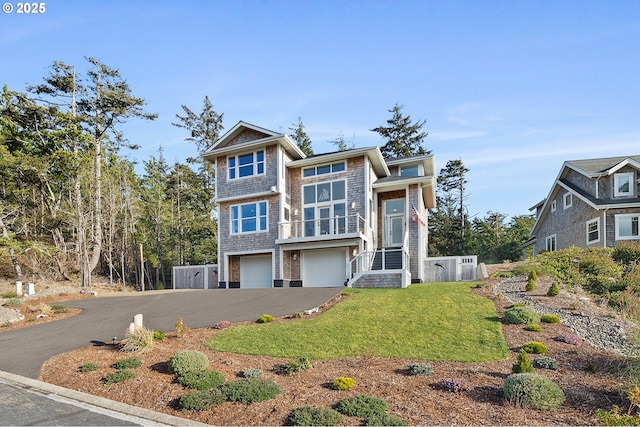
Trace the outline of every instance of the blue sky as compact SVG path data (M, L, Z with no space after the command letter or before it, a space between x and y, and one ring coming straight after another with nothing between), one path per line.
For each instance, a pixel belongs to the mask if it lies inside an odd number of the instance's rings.
M43 14L16 14L17 2L9 0L14 12L0 14L0 82L13 90L24 90L27 83L39 83L53 60L86 69L85 56L93 56L121 72L137 95L146 99L148 111L160 114L154 122L133 121L123 129L129 140L143 147L127 155L141 162L156 154L161 145L169 162L195 155L195 147L184 141L185 131L171 125L183 104L198 112L206 94L224 117L225 130L241 120L286 133L301 117L317 153L336 149L329 141L341 135L359 147L381 145L381 138L369 129L385 123L395 102L404 105L403 113L417 120L427 119L425 148L433 151L438 171L450 160L461 159L468 169L468 213L484 217L489 210L511 215L528 214L530 207L545 197L564 160L640 154L640 2L635 0L597 1L426 1L329 1L221 1L144 1L46 0Z

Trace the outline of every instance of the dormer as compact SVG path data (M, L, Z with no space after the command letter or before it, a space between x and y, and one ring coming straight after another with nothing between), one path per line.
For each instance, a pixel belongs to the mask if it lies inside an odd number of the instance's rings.
M392 176L412 177L423 176L435 176L434 171L434 167L433 156L429 155L422 156L399 158L385 159Z

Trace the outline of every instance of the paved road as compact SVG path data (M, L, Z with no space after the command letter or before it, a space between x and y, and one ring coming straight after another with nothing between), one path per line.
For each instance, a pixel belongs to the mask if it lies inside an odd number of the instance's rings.
M279 316L290 314L319 306L340 292L341 288L277 288L273 289L230 289L171 291L122 297L109 297L68 301L60 303L67 306L82 308L83 312L79 315L57 321L0 333L0 370L36 379L44 362L54 355L89 345L95 342L109 342L115 337L122 339L135 314L143 314L144 326L157 331L174 331L177 318L182 317L185 324L191 328L209 327L222 320L237 321L255 320L264 313Z

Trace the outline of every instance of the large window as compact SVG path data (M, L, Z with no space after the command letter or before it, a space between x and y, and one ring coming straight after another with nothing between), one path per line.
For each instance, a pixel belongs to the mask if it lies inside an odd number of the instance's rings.
M260 232L267 231L267 204L266 200L261 202L249 203L231 206L231 234L236 234Z
M555 234L547 237L546 238L546 249L548 252L552 252L556 250L556 236Z
M263 149L258 151L236 156L228 156L228 179L230 180L264 174L265 168L265 157Z
M623 214L615 216L615 226L616 240L632 240L640 238L639 229L639 220L640 214Z
M342 162L340 162L329 164L304 168L302 172L304 177L309 177L328 174L346 171L346 164L343 160Z
M586 222L586 236L587 244L595 243L600 241L600 220L601 219L597 218Z
M400 167L400 176L419 176L419 167L416 163L415 165L403 166Z
M346 185L344 180L326 182L308 185L303 186L303 205L304 235L309 236L346 233Z
M614 197L618 197L633 196L633 181L634 175L631 171L630 173L622 173L614 174Z

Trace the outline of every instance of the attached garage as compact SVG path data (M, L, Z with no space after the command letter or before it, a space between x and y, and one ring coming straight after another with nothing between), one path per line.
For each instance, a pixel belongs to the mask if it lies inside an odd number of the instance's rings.
M240 257L240 288L271 288L273 276L272 271L272 255L256 255L254 256L244 256Z
M342 287L347 277L347 253L346 249L340 249L338 250L333 249L329 250L307 251L302 253L302 265L303 287Z

